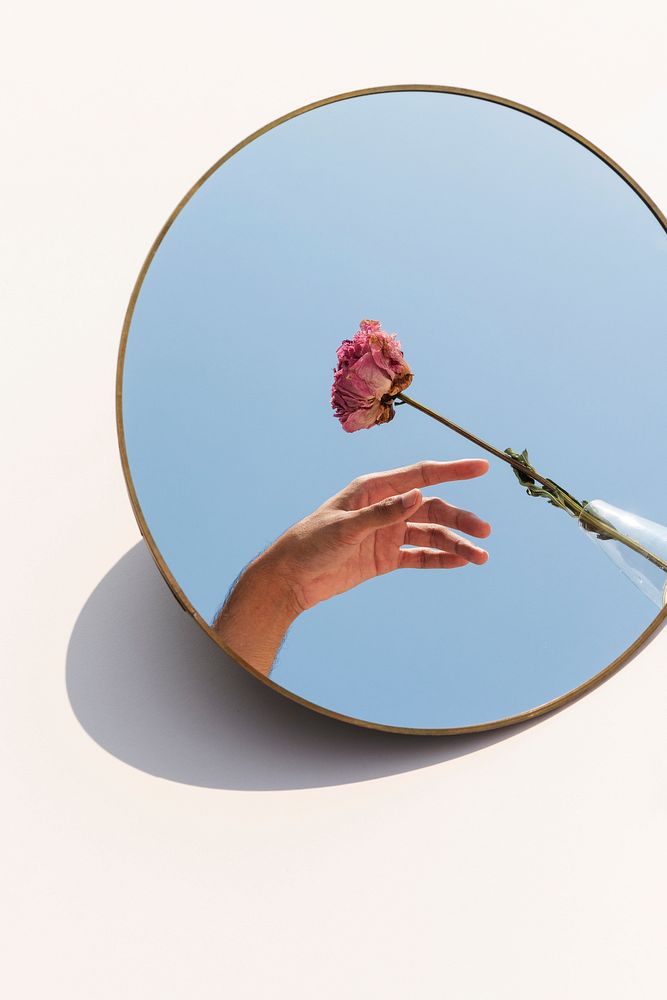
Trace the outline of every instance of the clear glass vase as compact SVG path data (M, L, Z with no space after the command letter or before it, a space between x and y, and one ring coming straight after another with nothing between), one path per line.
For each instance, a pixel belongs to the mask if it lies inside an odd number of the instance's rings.
M625 575L661 610L667 603L667 527L612 505L602 500L594 500L585 505L578 520L588 537L597 544ZM614 533L623 536L627 541L620 540Z

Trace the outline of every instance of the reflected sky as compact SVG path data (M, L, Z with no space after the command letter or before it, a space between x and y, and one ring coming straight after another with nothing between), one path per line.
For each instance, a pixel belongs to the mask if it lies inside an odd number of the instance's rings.
M583 499L601 498L660 522L667 522L667 483L663 423L667 241L660 223L624 180L582 145L546 123L496 103L439 92L391 92L341 100L290 119L245 146L208 179L173 222L147 273L132 318L124 369L123 410L129 467L146 522L172 574L200 615L210 623L238 571L277 536L357 475L422 460L483 456L477 448L406 405L389 425L346 435L333 416L329 400L336 347L368 316L398 335L415 376L409 394L501 448L528 449L534 467ZM570 517L522 491L509 467L492 458L485 478L425 490L476 512L492 523L488 564L449 571L402 570L377 578L308 611L292 626L272 673L275 683L335 712L386 725L432 729L476 725L531 709L579 685L619 655L654 618L656 610L587 539Z

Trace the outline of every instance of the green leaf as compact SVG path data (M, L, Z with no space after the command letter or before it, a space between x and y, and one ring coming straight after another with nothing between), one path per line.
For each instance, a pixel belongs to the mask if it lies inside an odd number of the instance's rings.
M518 462L525 468L526 472L513 466L513 471L519 482L530 496L546 499L551 505L571 513L573 513L565 498L568 498L576 504L577 502L568 492L549 480L549 486L539 483L529 474L536 471L530 462L527 448L519 453L510 448L506 448L505 453Z

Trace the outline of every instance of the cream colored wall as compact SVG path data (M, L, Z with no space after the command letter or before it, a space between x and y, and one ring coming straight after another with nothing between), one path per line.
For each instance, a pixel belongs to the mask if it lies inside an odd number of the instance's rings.
M142 548L125 492L116 447L113 400L116 351L126 303L145 254L166 217L196 178L233 144L276 117L323 96L386 83L436 83L488 91L534 107L582 133L616 159L665 210L667 203L665 13L657 2L455 3L339 2L326 8L310 3L119 3L106 6L66 2L29 4L5 14L2 47L2 172L3 452L3 669L0 675L1 786L6 809L0 835L3 874L1 984L7 997L130 998L403 997L502 998L652 998L663 995L667 833L667 644L664 631L616 677L578 703L530 727L466 740L415 740L359 731L302 710L270 693L220 656L172 600Z

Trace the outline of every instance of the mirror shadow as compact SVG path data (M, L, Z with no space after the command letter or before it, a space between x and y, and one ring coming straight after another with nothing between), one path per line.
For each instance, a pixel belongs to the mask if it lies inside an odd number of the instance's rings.
M145 544L141 541L120 559L95 588L77 618L68 646L66 680L69 699L78 721L95 742L118 759L152 775L195 786L235 790L282 790L332 786L397 774L458 758L518 734L539 720L494 731L452 737L393 734L354 726L309 710L261 684L218 648L178 604L160 575Z

